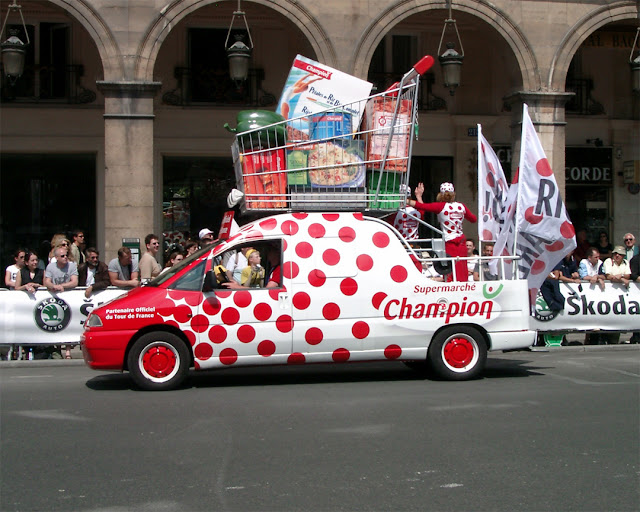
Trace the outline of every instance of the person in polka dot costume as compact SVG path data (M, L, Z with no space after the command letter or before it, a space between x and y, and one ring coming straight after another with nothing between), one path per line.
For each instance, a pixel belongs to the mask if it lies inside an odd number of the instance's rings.
M440 191L434 203L424 203L422 199L424 188L423 183L419 183L415 190L415 195L417 200L407 199L407 204L414 207L423 214L428 212L437 214L444 237L446 255L453 257L466 257L466 238L463 232L463 219L475 223L478 218L462 203L455 201L456 196L453 183L445 182L440 185ZM468 281L467 264L465 260L456 262L454 275L456 281ZM454 278L450 274L449 281Z

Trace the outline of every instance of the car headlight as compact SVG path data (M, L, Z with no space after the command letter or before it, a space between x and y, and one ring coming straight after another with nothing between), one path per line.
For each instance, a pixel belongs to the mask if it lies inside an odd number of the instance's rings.
M90 314L87 319L85 323L85 328L99 327L103 327L102 321L100 317L94 314Z

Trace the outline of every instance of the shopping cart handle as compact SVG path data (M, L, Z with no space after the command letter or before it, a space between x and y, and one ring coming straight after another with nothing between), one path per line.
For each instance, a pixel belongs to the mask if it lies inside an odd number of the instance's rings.
M434 58L430 55L426 55L412 67L419 75L423 75L425 73L433 66L434 62Z

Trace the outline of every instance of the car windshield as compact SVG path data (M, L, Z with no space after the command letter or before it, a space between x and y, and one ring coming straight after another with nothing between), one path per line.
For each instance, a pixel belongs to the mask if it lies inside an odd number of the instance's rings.
M184 260L164 271L159 275L147 283L146 286L158 286L171 278L192 262L200 257L204 254L209 252L222 242L215 242L215 243L206 245Z

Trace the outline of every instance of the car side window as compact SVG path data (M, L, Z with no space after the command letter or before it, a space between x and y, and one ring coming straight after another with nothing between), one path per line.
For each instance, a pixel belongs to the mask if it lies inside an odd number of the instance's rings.
M203 260L171 284L169 287L171 289L187 291L199 291L202 289L206 260Z

